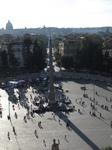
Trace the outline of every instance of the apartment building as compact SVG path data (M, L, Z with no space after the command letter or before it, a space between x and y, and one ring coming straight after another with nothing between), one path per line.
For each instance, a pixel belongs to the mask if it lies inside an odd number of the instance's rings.
M19 67L24 67L23 54L22 55L23 48L23 44L21 43L13 43L12 46L12 50L16 59L17 59L19 63Z
M19 67L24 67L23 53L23 43L21 42L14 42L16 43L11 43L12 45L12 50L16 59L18 60L19 64L18 68ZM0 51L4 51L5 50L8 54L8 44L1 44L1 46ZM31 45L30 50L31 51L33 51L33 45Z
M77 50L80 46L80 39L71 40L69 39L65 39L65 40L59 43L59 54L60 52L61 56L66 55L71 55L69 54L76 55L76 52Z
M103 54L104 55L106 51L108 52L110 57L112 58L112 39L110 40L105 40L103 44L102 50Z
M6 45L2 44L4 45L1 44L0 47L0 68L2 66L2 62L1 53L2 51L6 51L7 53L7 43Z

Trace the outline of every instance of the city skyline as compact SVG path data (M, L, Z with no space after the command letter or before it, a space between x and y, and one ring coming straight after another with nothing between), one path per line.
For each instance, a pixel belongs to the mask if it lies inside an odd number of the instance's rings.
M0 5L1 5L0 14L0 28L6 28L6 24L9 19L12 24L14 29L25 28L41 28L45 25L46 27L71 28L98 27L108 26L112 26L112 1L110 0L56 0L58 1L52 0L24 0L17 1L13 0L8 1L6 0L1 0Z

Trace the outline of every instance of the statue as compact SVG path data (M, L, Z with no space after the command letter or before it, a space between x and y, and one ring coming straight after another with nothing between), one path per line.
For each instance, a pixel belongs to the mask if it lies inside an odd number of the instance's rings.
M55 139L53 139L53 143L52 148L51 150L59 150L60 141L58 139L58 143L57 144Z

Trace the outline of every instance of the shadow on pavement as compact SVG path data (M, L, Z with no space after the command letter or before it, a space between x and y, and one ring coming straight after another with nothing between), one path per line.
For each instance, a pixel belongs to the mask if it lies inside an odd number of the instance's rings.
M81 138L94 150L100 150L97 145L90 140L84 133L71 122L61 111L60 114L58 113L55 114L59 115L59 118L61 114L62 117L61 118L65 123L69 122L69 127Z
M19 150L21 150L20 147L17 137L17 134L14 126L13 125L11 118L10 116L9 119L13 130L13 132L15 136L15 137Z

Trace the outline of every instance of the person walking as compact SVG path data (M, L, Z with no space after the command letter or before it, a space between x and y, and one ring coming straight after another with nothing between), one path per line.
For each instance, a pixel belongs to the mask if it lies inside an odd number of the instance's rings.
M7 135L9 140L10 140L10 134L9 131Z
M100 112L100 117L102 117L102 114Z
M44 139L43 142L46 148L46 143Z

